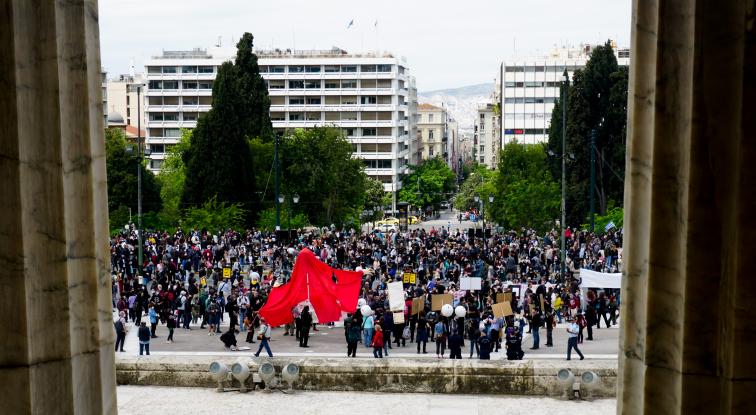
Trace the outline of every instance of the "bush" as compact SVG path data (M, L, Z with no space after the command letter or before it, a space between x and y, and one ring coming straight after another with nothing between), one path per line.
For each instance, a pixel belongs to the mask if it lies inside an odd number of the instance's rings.
M233 204L224 202L218 202L215 196L198 208L192 208L187 210L183 224L189 229L206 229L214 231L231 228L232 229L242 229L246 213L241 203L237 203Z
M275 229L275 208L270 208L263 211L260 216L258 223L258 228L267 231L271 231ZM307 216L303 213L300 213L292 215L290 225L292 229L299 229L308 226L310 223ZM282 229L286 229L289 225L288 211L282 206L280 220Z

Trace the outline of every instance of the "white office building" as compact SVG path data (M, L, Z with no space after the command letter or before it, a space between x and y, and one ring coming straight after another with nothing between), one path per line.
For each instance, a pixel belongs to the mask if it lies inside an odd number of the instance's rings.
M498 168L498 156L501 149L501 142L499 132L499 118L494 104L488 103L482 104L478 107L477 116L475 121L472 151L472 156L473 160L492 169Z
M559 99L562 76L566 69L571 80L574 71L584 67L589 59L592 46L582 45L577 48L565 48L555 49L547 56L532 58L519 58L503 61L496 81L496 89L494 93L494 101L499 103L501 110L501 135L503 144L515 139L521 143L531 144L548 141L548 132L552 112L555 102ZM630 49L620 49L614 48L620 66L629 66Z
M364 159L367 174L383 182L385 190L395 192L401 188L400 175L409 161L411 148L416 144L410 139L410 132L414 127L413 105L408 105L414 93L414 81L411 77L405 60L389 54L351 54L337 48L321 51L257 50L261 75L267 82L271 103L270 114L273 127L278 133L289 129L333 125L342 128L353 146L355 156ZM200 114L209 110L211 106L213 80L220 64L233 58L234 50L210 49L195 49L190 51L166 51L145 63L148 83L146 108L147 118L147 144L151 151L149 167L156 172L160 169L167 149L178 141L181 128L194 128Z

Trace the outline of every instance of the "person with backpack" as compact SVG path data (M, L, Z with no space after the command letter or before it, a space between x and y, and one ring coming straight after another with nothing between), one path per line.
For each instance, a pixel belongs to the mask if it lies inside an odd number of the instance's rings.
M448 343L450 354L450 359L462 359L461 355L461 351L463 342L463 338L458 331L455 331L449 336Z
M347 349L348 357L356 357L357 348L357 344L360 340L361 328L360 323L351 313L345 323L345 335L347 343Z
M208 299L206 308L208 317L208 328L209 326L208 336L215 335L218 329L219 311L219 307L216 298L216 294L213 293Z
M577 325L579 330L578 333L578 338L577 343L582 343L583 341L583 331L587 324L586 320L583 314L582 310L578 310L575 322Z
M434 334L436 345L436 350L437 358L441 359L444 355L446 346L447 335L448 331L443 321L439 318L438 322L434 325Z
M173 343L173 337L174 331L177 325L176 319L173 313L168 318L167 325L168 331L169 329L169 334L167 338L166 343Z

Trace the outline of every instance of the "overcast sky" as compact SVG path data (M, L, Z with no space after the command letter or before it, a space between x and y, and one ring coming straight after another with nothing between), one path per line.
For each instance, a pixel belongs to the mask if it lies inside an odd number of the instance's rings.
M102 64L111 76L127 72L132 58L139 72L143 71L144 60L164 49L173 50L213 46L221 36L223 45L227 46L247 30L254 35L256 47L270 48L325 49L337 46L352 52L377 50L390 51L407 58L411 73L416 77L418 90L424 91L491 82L502 59L514 56L528 56L544 54L558 44L600 43L611 37L623 46L629 46L631 0L439 0L431 1L409 0L267 0L99 0ZM355 24L346 29L352 19Z

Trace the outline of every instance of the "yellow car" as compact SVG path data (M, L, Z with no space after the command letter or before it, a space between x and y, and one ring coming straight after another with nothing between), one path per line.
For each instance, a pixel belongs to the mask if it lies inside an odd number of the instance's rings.
M399 225L399 221L397 218L389 217L382 220L376 222L377 227L378 226L383 225Z
M411 224L416 224L420 222L419 218L415 216L409 216L408 219L408 223Z

